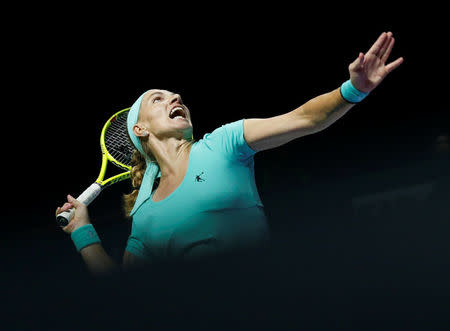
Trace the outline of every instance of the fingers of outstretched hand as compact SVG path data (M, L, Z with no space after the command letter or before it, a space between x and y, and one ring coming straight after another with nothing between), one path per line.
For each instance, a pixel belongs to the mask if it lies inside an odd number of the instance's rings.
M374 44L371 47L368 51L367 53L370 54L374 54L376 55L378 53L382 46L386 37L386 33L384 31L378 38Z
M387 31L386 36L378 54L379 57L381 58L386 52L393 38L393 36L392 32L388 32Z
M372 46L367 53L372 54L378 57L381 57L385 52L389 45L390 41L392 37L392 32L383 32Z
M389 73L391 72L403 63L403 57L401 57L396 60L385 66L385 68L388 74Z
M384 63L386 62L393 48L395 41L396 40L392 37L388 39L390 40L389 41L385 50L381 57L381 61Z
M364 62L364 54L360 52L358 56L349 66L349 70L352 71L358 71L362 69Z

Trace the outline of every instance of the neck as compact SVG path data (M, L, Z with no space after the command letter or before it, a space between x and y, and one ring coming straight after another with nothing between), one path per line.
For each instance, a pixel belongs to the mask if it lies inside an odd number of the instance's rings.
M189 155L193 142L182 139L172 138L162 141L157 140L149 142L153 156L154 156L160 168L161 174L161 181L165 181L169 179L174 179L184 175L186 166L189 160Z

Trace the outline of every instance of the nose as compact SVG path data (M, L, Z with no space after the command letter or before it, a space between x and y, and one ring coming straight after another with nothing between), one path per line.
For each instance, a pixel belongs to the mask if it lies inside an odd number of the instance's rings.
M182 104L182 100L180 95L179 94L175 94L171 97L170 102L170 104L177 103Z

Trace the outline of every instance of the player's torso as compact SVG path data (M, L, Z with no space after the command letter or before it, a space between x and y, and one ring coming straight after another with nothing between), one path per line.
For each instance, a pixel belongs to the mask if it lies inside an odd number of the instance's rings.
M153 202L153 195L137 210L133 218L142 235L144 242L150 243L154 249L163 250L157 255L168 254L167 250L178 251L173 254L181 254L180 250L187 249L191 246L204 241L220 246L229 245L236 240L240 241L245 240L242 236L256 236L266 225L261 202L255 184L253 164L253 158L246 164L229 160L219 154L206 150L196 150L192 155L184 179L175 190L164 199L157 202Z

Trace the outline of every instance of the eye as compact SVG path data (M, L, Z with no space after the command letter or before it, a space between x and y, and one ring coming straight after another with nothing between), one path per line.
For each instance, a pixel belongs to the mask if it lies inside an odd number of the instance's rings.
M161 101L162 98L158 96L157 96L153 99L153 103Z

